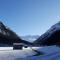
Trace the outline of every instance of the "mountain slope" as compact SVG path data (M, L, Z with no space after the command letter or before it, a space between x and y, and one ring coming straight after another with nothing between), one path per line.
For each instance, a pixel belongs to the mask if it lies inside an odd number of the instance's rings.
M43 45L57 45L55 44L59 45L60 43L60 22L59 22L54 25L46 32L42 35L35 41L34 40L34 44L37 44L40 45L38 44Z
M17 34L10 29L5 26L1 21L0 24L0 44L1 44L13 45L13 43L22 43L29 44L33 44L29 42L21 39Z

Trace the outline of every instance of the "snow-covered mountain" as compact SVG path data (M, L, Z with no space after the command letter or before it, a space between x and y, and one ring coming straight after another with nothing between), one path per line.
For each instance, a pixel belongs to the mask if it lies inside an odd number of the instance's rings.
M39 38L39 35L27 35L25 36L20 36L20 38L27 41L32 42Z
M58 43L56 44L60 43L60 21L54 25L47 31L42 35L35 41L33 42L39 44L45 44L43 45L47 44L45 45L53 44Z

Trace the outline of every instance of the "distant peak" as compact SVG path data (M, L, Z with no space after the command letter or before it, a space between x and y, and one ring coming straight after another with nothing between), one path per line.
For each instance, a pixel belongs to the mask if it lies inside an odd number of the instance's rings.
M4 26L3 22L0 21L0 27L5 27L5 24Z
M56 24L59 24L60 26L60 21Z
M3 24L2 20L1 22L0 20L0 24Z
M57 22L57 23L52 26L52 28L58 26L56 27L60 27L60 21Z

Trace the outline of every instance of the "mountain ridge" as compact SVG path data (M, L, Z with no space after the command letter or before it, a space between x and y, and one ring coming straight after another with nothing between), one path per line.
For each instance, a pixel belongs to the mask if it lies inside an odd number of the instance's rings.
M49 29L43 34L36 41L34 41L35 44L42 44L42 45L52 45L52 44L58 44L60 41L59 40L60 39L60 21L52 26L51 26L51 28ZM59 39L58 38L59 38ZM57 39L58 39L58 40Z
M20 38L27 41L32 42L39 38L39 35L26 35L24 36L20 36Z

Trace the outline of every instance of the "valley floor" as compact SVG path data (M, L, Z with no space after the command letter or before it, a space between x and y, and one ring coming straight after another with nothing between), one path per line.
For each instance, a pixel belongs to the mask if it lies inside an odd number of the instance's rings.
M23 50L13 50L13 48L11 47L9 47L11 48L7 47L2 48L4 47L0 47L0 60L60 60L60 47L54 46L49 46L47 47L32 47L32 49L31 48L27 47L29 48L23 48ZM38 54L36 52L32 50L33 49L39 51L39 52L43 52L43 54L38 55L38 56L34 54Z

